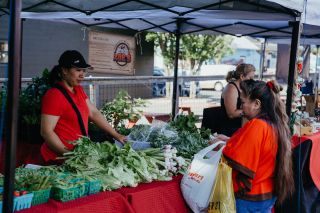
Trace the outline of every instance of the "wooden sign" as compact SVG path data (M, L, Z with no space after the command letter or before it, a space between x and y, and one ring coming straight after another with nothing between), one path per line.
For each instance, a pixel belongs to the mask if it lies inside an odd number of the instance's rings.
M109 33L103 32L89 31L89 64L94 68L93 72L100 73L124 75L134 75L135 46L135 41L134 37L127 36Z

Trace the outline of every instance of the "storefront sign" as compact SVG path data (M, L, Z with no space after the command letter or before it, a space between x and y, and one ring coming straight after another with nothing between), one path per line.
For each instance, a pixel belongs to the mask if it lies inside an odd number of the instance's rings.
M100 73L105 73L125 75L134 75L135 44L134 37L120 35L102 32L89 31L89 64L95 68L93 72Z

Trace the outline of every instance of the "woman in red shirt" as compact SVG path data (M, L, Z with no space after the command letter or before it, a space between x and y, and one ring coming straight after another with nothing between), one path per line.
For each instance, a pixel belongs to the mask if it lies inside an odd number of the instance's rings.
M101 113L90 101L80 84L84 79L86 70L93 68L88 64L87 64L82 55L77 50L66 50L60 57L59 64L54 67L50 74L51 83L56 86L48 90L42 99L41 130L41 134L45 141L41 148L41 154L44 160L48 164L55 163L61 163L55 159L66 152L73 149L74 146L68 142L76 140L82 135L87 135L88 131L88 122L89 120L93 122L100 128L111 135L117 140L123 143L127 140L125 137L114 130ZM79 112L83 121L83 127L79 121L79 117L71 104L60 90L56 87L62 87L71 98Z
M288 118L285 112L284 104L280 98L279 94L280 88L275 82L271 82L266 83L262 81L246 80L240 83L241 93L242 108L244 115L249 121L230 138L221 135L217 138L227 141L226 147L224 148L223 153L229 164L233 169L233 183L236 199L237 213L252 212L270 213L276 199L280 204L288 196L292 194L294 190L294 185L292 168L290 132L288 125Z

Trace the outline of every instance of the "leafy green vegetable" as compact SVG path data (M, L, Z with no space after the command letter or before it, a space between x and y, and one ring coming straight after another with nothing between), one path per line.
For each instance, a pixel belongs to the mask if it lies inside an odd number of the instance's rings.
M150 182L153 180L170 180L172 175L186 168L184 164L177 168L171 170L165 166L165 155L161 149L148 149L140 152L134 151L128 142L121 149L115 145L108 142L98 143L93 143L89 138L83 137L72 143L76 145L74 150L64 154L65 161L63 165L63 170L70 172L75 176L81 177L98 179L102 181L103 190L111 190L119 188L123 186L129 186L133 187L142 182Z

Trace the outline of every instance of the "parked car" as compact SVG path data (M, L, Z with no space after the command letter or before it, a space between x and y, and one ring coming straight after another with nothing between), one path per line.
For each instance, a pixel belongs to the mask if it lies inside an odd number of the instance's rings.
M166 95L166 81L165 81L160 80L154 83L153 84L153 95L156 96L162 96ZM180 96L189 96L190 94L190 81L187 81L183 79L178 79L178 89ZM156 67L155 67L153 71L153 76L165 76L165 72L164 69ZM178 70L178 76L187 76L187 71L183 70ZM198 95L200 91L199 82L196 82L196 95Z
M224 64L217 64L215 65L203 65L199 73L200 76L221 76L221 78L217 80L200 81L199 84L200 88L206 90L210 90L222 91L223 89L227 84L226 80L225 79L226 76L229 71L235 70L236 66L232 65Z
M166 94L166 81L164 80L158 80L157 82L153 83L152 88L153 96L165 96ZM153 74L153 76L165 76L165 71L163 69L156 67L154 67Z

